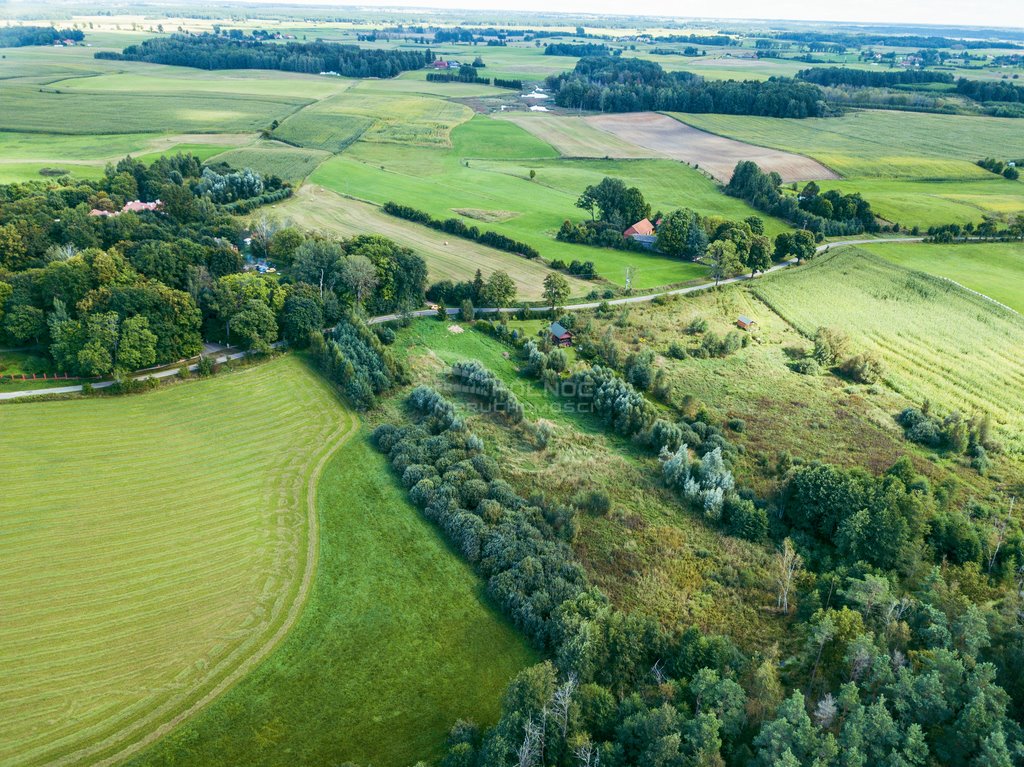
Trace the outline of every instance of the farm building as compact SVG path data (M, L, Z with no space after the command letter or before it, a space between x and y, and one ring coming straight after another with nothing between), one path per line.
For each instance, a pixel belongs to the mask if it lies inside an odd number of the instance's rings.
M745 315L740 315L737 321L737 326L742 329L747 330L753 330L757 328L757 324L756 320Z
M549 328L549 332L552 342L561 347L567 347L572 346L573 333L557 322L553 322Z
M623 233L623 238L630 238L638 235L643 236L651 236L655 234L655 229L653 224L646 218L627 228Z

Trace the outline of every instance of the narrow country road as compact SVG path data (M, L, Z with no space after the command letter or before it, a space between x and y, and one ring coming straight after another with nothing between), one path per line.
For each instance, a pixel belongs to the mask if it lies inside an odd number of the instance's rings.
M716 287L716 283L703 283L696 285L648 294L608 300L609 305L637 304L651 301L660 296L683 295L706 290ZM68 385L70 386L0 392L0 400L9 400L51 394L63 394L78 393L82 391L82 385ZM835 247L891 242L922 242L924 237L875 238L846 240L823 244L816 248L816 253L823 253ZM143 372L131 376L137 380L152 378L164 378L176 375L181 367L174 367L151 372ZM477 313L514 313L523 309L540 312L548 311L548 307L512 307L508 308L477 308ZM566 311L577 311L597 308L603 302L594 301L567 305L560 308ZM246 357L246 351L219 356L214 360L217 364ZM400 319L398 314L388 314L370 318L367 323L374 324ZM745 274L719 281L720 286L751 280L751 275ZM796 260L792 259L770 267L764 274L776 272L794 265ZM428 309L412 312L413 317L427 317L436 315L434 311ZM114 381L103 381L91 384L94 389L106 388L113 385ZM448 308L447 313L454 316L459 313L459 308ZM199 365L190 363L189 370L194 372ZM278 342L272 346L279 347L284 342Z

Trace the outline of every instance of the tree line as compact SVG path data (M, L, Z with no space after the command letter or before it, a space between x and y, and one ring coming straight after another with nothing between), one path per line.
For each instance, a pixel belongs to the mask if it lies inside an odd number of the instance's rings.
M797 78L823 86L848 85L862 87L891 87L901 85L912 85L936 83L953 84L954 78L952 74L921 69L901 69L878 71L839 67L816 67L803 70L797 73Z
M84 41L84 34L82 30L74 29L58 29L53 27L33 26L5 26L0 29L0 47L21 47L26 46L49 45L68 39L78 42Z
M606 44L588 43L579 43L561 42L559 43L550 43L545 46L544 55L570 56L574 57L597 56L606 57L610 55L610 49Z
M1024 102L1024 88L1012 84L1008 82L975 80L964 78L959 78L956 84L956 93L980 102L991 102L1020 103Z
M615 609L575 561L571 546L580 509L609 510L600 493L583 494L569 507L549 498L520 496L502 479L500 468L454 402L429 387L417 387L407 399L412 415L407 425L381 425L373 435L414 502L481 574L493 599L549 659L519 674L506 688L500 721L486 730L464 720L452 727L441 764L447 767L509 767L745 765L760 767L880 763L894 765L1010 765L1021 743L1020 710L1022 634L1018 624L1014 564L1024 552L1019 525L994 509L974 509L973 520L954 508L948 488L935 489L903 459L881 475L818 464L783 467L783 482L768 503L740 498L736 508L755 511L753 532L779 543L772 569L779 613L791 615L798 640L785 660L768 648L743 653L730 639L683 626L663 627L645 616ZM675 446L681 436L667 423L655 441L666 439L661 468L666 486L679 489L680 497L711 516L734 485L721 445L710 446L699 460ZM646 406L611 373L591 371L593 399L612 429L638 435ZM977 591L981 568L1010 584L1006 605L976 604L960 590L964 578ZM472 363L472 377L491 380L486 369ZM943 558L956 573L928 565Z
M432 52L364 49L357 46L326 42L308 42L266 43L252 38L238 39L205 33L201 34L180 34L148 39L139 44L127 46L121 53L102 51L95 54L95 58L125 61L136 61L208 69L266 69L310 73L330 72L349 77L393 77L404 71L420 69L435 60Z
M817 85L789 78L773 77L766 81L705 80L688 72L666 72L659 64L634 58L608 57L587 57L580 60L573 71L547 77L547 85L554 93L556 104L561 107L605 112L670 111L751 115L797 118L830 116L832 112L825 102L825 96Z

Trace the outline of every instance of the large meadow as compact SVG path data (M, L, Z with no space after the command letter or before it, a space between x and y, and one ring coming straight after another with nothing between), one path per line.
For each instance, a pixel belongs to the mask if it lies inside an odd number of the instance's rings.
M0 723L0 764L210 767L349 764L399 767L443 757L447 732L458 719L495 724L509 680L544 657L452 540L411 502L406 475L394 473L370 434L381 423L409 423L411 386L427 384L448 398L520 498L576 508L565 548L609 609L674 637L687 627L729 636L739 652L772 668L779 694L834 637L806 632L812 612L831 606L832 588L811 567L801 574L802 612L778 607L778 515L758 537L735 535L665 485L658 453L558 398L531 373L517 342L526 336L545 347L549 320L508 315L504 342L480 320L442 316L391 324L377 336L410 375L360 415L303 351L282 351L201 379L175 380L140 394L0 403ZM686 207L723 220L761 216L770 239L793 228L721 190L736 160L756 159L793 182L862 193L880 216L905 228L1008 219L1024 210L1024 182L1000 178L974 164L984 156L1024 157L1024 120L868 110L806 120L672 113L628 118L526 110L519 91L479 84L430 82L420 70L383 80L245 70L210 71L93 58L156 34L153 17L113 15L85 18L90 47L9 49L0 61L0 183L40 179L40 169L93 179L125 154L149 160L177 152L282 178L295 193L247 216L340 238L381 234L424 258L430 283L507 272L523 301L540 302L554 261L593 261L595 279L570 276L566 301L622 297L626 286L645 293L701 284L702 290L573 314L592 345L567 351L560 376L612 349L623 371L642 358L663 389L641 395L659 417L718 430L738 486L764 510L794 467L824 464L881 474L904 456L922 477L913 492L942 488L945 511L1004 502L1009 488L1023 488L1024 422L1024 249L1019 244L887 242L835 247L800 264L711 289L708 266L650 251L598 248L556 240L561 224L590 216L575 204L583 189L611 176L639 188L655 213ZM909 441L895 416L909 408L992 418L991 466L980 472L963 451L931 449ZM485 59L483 74L535 83L575 66L574 57L546 56L540 43L499 46L432 45L440 57ZM791 76L804 65L792 59L754 59L711 46L710 56L665 55L642 41L621 53L717 79ZM883 372L871 385L807 362L820 327L842 330L852 353L874 355ZM381 207L389 201L505 235L540 251L533 260L389 215ZM523 403L521 423L481 410L479 393L453 384L451 365L477 359ZM236 24L352 43L371 21L316 23L291 19ZM950 580L950 600L997 601L980 568L941 561L931 577ZM55 372L40 345L0 352L0 392L28 385L1 376ZM596 684L584 694L612 732L620 712ZM672 682L658 687L659 704L688 706L692 689ZM212 20L160 18L164 27L209 31ZM706 339L734 340L726 353L707 353ZM923 559L906 581L925 582ZM756 328L740 333L739 317L755 318ZM375 47L425 47L388 39ZM860 66L852 52L830 60Z

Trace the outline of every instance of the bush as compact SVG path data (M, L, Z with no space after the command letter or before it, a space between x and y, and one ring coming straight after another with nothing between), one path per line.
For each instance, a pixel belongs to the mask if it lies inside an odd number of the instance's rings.
M611 509L611 499L609 493L603 489L595 489L584 492L577 493L573 500L573 505L582 510L595 514L607 514Z
M198 360L196 373L201 377L209 377L215 373L215 364L213 358L208 356L202 355Z
M702 317L696 317L686 326L686 333L692 335L702 334L708 330L709 325L707 320Z
M884 376L884 369L880 359L872 353L861 353L853 356L844 361L840 367L840 372L845 376L858 383L867 384L874 384Z
M667 356L679 360L685 359L689 356L686 347L682 344L676 341L670 342L670 344L666 352Z
M792 368L795 372L806 375L810 375L814 376L820 374L820 367L817 361L814 357L805 357L793 363Z

